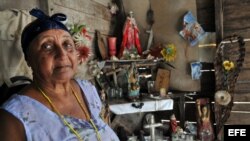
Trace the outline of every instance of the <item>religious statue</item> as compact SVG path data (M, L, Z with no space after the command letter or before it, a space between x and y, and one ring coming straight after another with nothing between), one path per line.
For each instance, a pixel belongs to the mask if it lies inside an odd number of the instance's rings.
M128 71L128 76L127 74L128 78L128 98L134 100L138 98L139 98L139 93L140 95L139 91L140 89L139 78L139 74L137 70L136 65L135 63L132 63Z
M171 133L176 133L177 131L177 127L178 127L175 115L173 113L170 118L170 129Z
M178 126L175 115L173 113L170 117L170 128L171 136L171 140L174 141L184 140L184 133L183 129L179 126Z
M210 108L208 104L208 99L198 99L196 100L197 110L197 135L198 139L205 141L213 141L214 139L214 134L212 125L210 117Z
M141 43L140 45L139 34L139 30L137 26L136 22L133 16L133 12L131 11L129 16L128 16L124 26L123 33L123 37L121 47L119 52L118 57L124 59L133 59L140 58L138 57L142 54Z

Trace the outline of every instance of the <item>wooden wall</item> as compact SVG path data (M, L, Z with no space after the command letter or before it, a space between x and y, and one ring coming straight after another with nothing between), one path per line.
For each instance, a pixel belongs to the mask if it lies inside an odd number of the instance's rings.
M95 30L99 30L102 34L107 35L108 35L110 27L110 23L111 15L108 8L108 4L109 0L76 0L72 1L66 0L51 0L53 1L48 1L49 13L53 13L62 12L67 14L69 22L74 23L86 24L86 25L91 33L94 33Z
M106 36L109 34L110 26L111 15L108 8L108 4L111 0L75 0L71 1L67 0L26 0L25 2L17 0L2 0L0 3L0 10L10 9L14 8L15 9L19 9L30 10L37 7L45 11L45 13L51 14L59 12L64 13L68 16L68 22L71 23L79 23L86 24L89 29L89 31L93 34L95 30L99 30L102 34Z
M0 10L15 9L25 10L29 11L33 8L39 8L41 9L46 13L50 15L54 13L58 13L58 12L66 14L68 18L68 23L74 23L85 24L87 27L90 34L93 38L92 47L93 52L95 52L94 39L95 41L94 36L95 30L99 30L104 39L105 44L107 45L106 38L109 35L110 29L111 14L108 7L108 2L109 4L110 0L28 0L24 1L16 0L4 0L0 1ZM88 75L86 68L87 68L85 63L79 67L80 70L78 76L81 76L81 78L91 79L92 77Z
M15 8L13 9L30 9L36 7L40 7L44 8L45 5L42 6L39 1L40 0L25 0L25 2L20 0L1 0L0 3L0 8L1 12L3 10Z
M196 0L197 10L197 19L199 23L203 28L206 32L215 32L215 16L214 1L212 0Z
M217 42L220 42L224 38L228 36L234 35L239 35L246 39L250 39L250 24L249 20L250 16L250 0L237 0L239 1L231 0L215 0L215 10L216 24ZM240 73L236 84L234 98L234 105L232 110L231 115L226 124L250 124L250 86L249 88L250 80L250 42L248 41L245 46L246 50L245 60L243 64L243 68Z

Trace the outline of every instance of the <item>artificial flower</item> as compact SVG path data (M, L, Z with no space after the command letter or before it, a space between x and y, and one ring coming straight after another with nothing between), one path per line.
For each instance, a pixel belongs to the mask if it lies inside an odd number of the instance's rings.
M80 61L82 62L86 60L92 55L92 51L90 47L91 45L91 41L92 39L90 35L88 34L87 29L85 25L81 25L75 24L70 28L70 31L71 33L76 46L76 50L77 49L79 53L78 56Z
M91 37L90 39L87 35L86 37L83 32L79 32L75 34L74 33L73 38L77 47L81 47L84 46L89 47L91 43L90 44Z
M161 54L165 60L166 61L170 62L168 61L174 61L174 60L176 57L176 46L175 48L174 44L167 44L166 46L165 44L165 48L164 46L162 50L161 49Z
M228 60L224 60L226 61L223 61L223 66L226 71L230 71L230 70L234 69L235 66L233 62Z
M90 50L91 49L85 46L81 46L83 47L79 47L75 48L77 49L79 54L78 55L80 62L83 62L89 58L92 54Z

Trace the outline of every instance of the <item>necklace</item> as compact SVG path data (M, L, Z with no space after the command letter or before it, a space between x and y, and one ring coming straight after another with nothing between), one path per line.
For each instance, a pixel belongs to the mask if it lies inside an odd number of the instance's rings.
M72 132L76 135L79 141L83 141L82 137L80 135L70 124L64 117L57 109L50 98L47 95L37 84L36 86L41 93L44 97L49 103L51 106L53 110L60 118L63 122L70 130ZM72 92L77 101L80 106L80 107L84 113L86 117L87 121L89 121L92 126L94 129L95 130L98 141L101 141L101 138L97 128L93 121L90 117L90 116L86 111L84 108L83 104L81 103L79 98L74 91L72 87L71 88Z

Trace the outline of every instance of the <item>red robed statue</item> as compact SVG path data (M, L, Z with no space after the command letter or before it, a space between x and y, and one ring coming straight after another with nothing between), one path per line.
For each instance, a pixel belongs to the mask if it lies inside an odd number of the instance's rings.
M134 18L133 17L133 13L131 10L130 15L131 16L128 16L124 26L123 33L123 38L120 50L118 56L120 58L127 58L125 59L131 58L131 55L140 55L142 54L141 43L140 45L139 34L139 30L137 26Z

